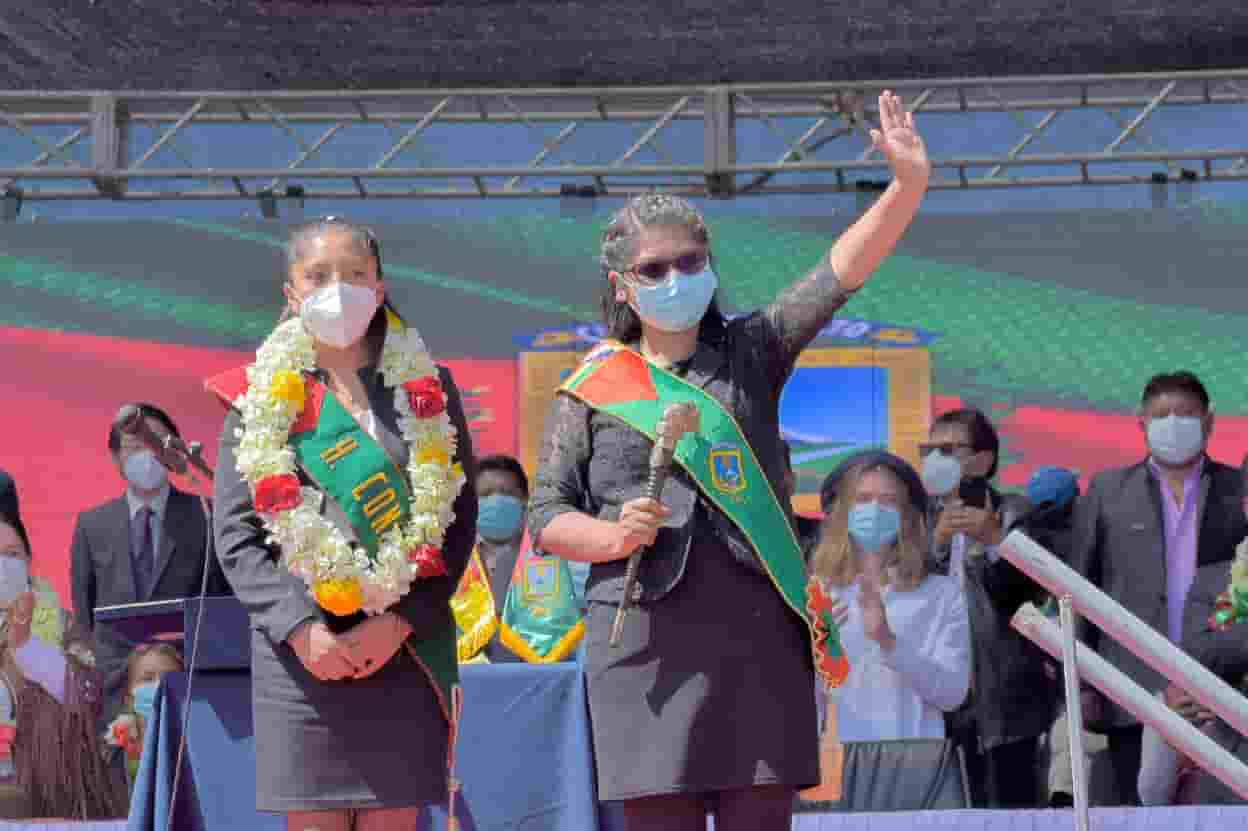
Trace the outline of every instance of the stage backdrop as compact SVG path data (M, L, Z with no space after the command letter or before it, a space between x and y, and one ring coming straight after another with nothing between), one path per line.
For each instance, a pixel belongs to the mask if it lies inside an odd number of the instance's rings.
M1248 261L1248 210L1201 201L1181 210L986 212L969 215L925 212L890 258L815 345L816 349L847 349L845 364L823 369L808 355L783 401L807 491L835 456L835 442L891 441L904 453L924 426L922 387L898 382L893 362L926 352L930 362L931 412L966 403L986 409L1002 430L1005 456L1001 479L1006 487L1020 487L1038 464L1066 465L1084 474L1139 460L1146 452L1135 413L1150 374L1185 367L1202 375L1219 413L1211 452L1236 465L1248 448L1248 388L1242 358L1248 351L1248 292L1243 292L1243 264ZM122 402L142 398L168 407L187 435L215 449L223 410L202 391L202 378L245 360L280 315L283 227L279 223L190 221L40 222L0 223L0 467L15 473L35 544L36 568L65 592L69 541L75 514L122 492L105 445L108 423ZM586 216L509 212L485 205L379 224L389 293L466 390L479 452L519 451L518 408L542 406L517 392L518 355L552 349L583 352L595 335L596 309L604 284L596 253L608 203ZM759 308L820 260L833 240L858 214L850 207L824 216L759 216L761 201L708 205L724 308L736 312ZM828 422L828 413L851 414L846 421Z

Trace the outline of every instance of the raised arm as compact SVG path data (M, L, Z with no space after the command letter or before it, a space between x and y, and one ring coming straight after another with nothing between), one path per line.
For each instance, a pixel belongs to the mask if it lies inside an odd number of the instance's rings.
M766 312L776 332L787 366L791 366L797 357L853 293L863 286L882 261L890 254L915 216L928 184L930 165L924 143L915 126L913 114L904 110L899 97L885 91L879 98L881 130L871 130L873 146L888 158L894 180L871 208L842 234L825 257L804 277L785 290Z

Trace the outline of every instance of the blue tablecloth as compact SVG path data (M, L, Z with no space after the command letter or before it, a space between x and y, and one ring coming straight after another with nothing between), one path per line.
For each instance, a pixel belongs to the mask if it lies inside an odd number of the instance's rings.
M549 665L508 664L461 667L465 714L459 741L457 772L464 785L458 813L465 831L537 831L591 831L599 826L584 680L578 664ZM281 816L255 812L255 761L249 674L242 672L198 673L193 684L185 760L172 827L182 831L285 829ZM187 675L169 674L162 684L135 786L128 826L131 831L165 831L167 824L186 697ZM435 807L428 828L445 828L445 812Z

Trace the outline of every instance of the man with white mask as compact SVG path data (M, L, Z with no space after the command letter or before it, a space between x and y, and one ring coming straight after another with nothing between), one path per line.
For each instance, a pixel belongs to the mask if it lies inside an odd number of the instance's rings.
M1206 449L1215 422L1209 396L1201 381L1189 371L1154 376L1146 386L1141 400L1140 425L1149 453L1146 459L1128 467L1105 471L1095 476L1075 511L1071 566L1154 629L1180 643L1185 605L1198 566L1229 561L1248 530L1242 508L1243 484L1238 470L1210 459ZM1132 715L1090 690L1085 690L1083 712L1088 728L1106 733L1119 804L1137 804L1142 728ZM1164 688L1164 679L1120 644L1088 626L1085 639L1111 664L1151 692Z
M973 807L1005 809L1038 807L1042 801L1041 739L1051 728L1057 692L1045 673L1045 655L1010 626L1011 617L1024 602L1039 601L1039 588L1000 555L997 548L1014 522L1029 510L1025 497L1000 493L990 484L999 467L1000 441L994 425L980 410L967 408L944 413L933 421L928 441L922 445L924 486L933 500L931 553L934 571L952 576L963 589L970 624L972 660L971 691L964 705L949 716L950 737L963 748Z
M126 485L123 495L78 515L70 553L74 607L80 622L94 633L97 641L98 660L108 697L104 718L111 719L120 703L126 659L134 645L107 626L95 626L94 609L98 607L200 595L206 563L209 569L207 585L208 595L230 595L228 584L210 550L209 520L198 498L173 487L159 458L133 434L124 432L116 419L108 433L108 448L113 462ZM135 404L154 434L178 436L178 429L166 412L150 404Z

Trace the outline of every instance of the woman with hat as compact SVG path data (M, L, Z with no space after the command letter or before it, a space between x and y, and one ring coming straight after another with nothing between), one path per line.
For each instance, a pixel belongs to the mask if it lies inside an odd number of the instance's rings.
M970 678L970 634L964 595L952 578L928 573L925 540L926 495L916 472L904 460L883 451L871 451L850 457L826 480L823 492L827 512L819 544L812 557L812 572L836 599L833 615L839 621L841 642L851 669L836 698L837 730L841 742L945 737L944 715L961 705L967 694Z

